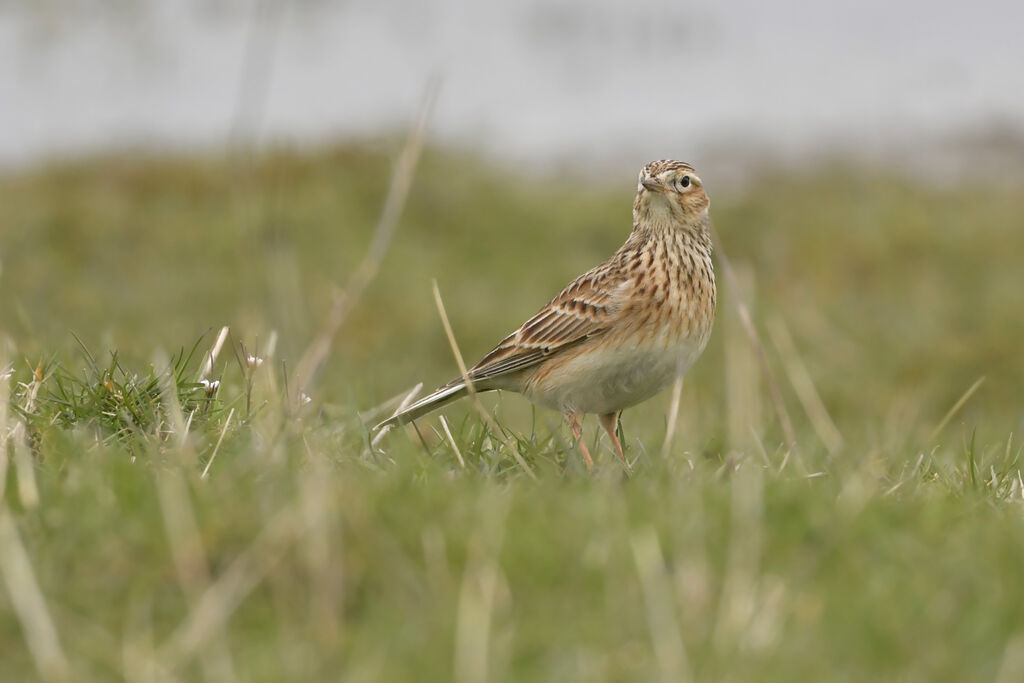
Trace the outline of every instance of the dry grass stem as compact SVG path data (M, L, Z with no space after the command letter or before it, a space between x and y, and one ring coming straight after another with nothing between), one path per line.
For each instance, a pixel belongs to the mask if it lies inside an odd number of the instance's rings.
M283 557L287 547L305 526L304 518L296 513L290 505L276 513L264 526L262 531L246 550L239 554L213 584L205 590L184 622L176 629L159 650L161 660L172 671L193 658L211 638L221 631L234 611Z
M787 447L793 451L798 447L794 429L780 390L767 358L763 344L753 322L747 306L739 294L741 290L740 284L716 231L712 230L713 238L722 268L730 285L735 293L734 301L742 324L752 345L756 351L763 375L768 386L772 402L780 424Z
M415 400L423 386L422 381L412 388L409 392L405 393L403 398L391 416L397 415ZM378 431L371 441L371 448L376 448L379 443L384 437L391 430L390 426ZM384 405L391 403L395 398L388 400ZM384 406L381 406L379 410L383 410ZM379 412L376 408L374 412Z
M332 343L345 318L359 300L379 269L380 263L390 244L406 201L424 144L427 128L433 109L439 84L435 78L428 85L419 112L395 167L388 193L369 248L363 259L354 271L345 288L335 299L322 327L299 361L294 374L294 403L299 406L299 399L328 355Z
M939 423L930 434L928 440L930 441L934 440L956 414L966 403L981 386L985 380L985 376L981 376L972 384L947 412Z
M630 541L644 599L653 649L660 673L659 680L669 683L678 683L692 679L685 647L677 618L674 611L675 599L656 532L651 526L631 536Z
M228 430L235 409L231 408L225 422L211 455L205 466L201 475L202 480L208 477L210 469L215 458Z
M27 509L35 509L39 504L40 498L35 476L35 465L26 439L24 423L19 420L16 424L13 440L13 450L18 494L20 503Z
M678 421L681 398L681 393L683 385L683 375L677 372L677 376L673 384L665 437L662 447L661 454L662 460L666 460L670 452Z
M386 411L391 411L392 416L396 414L394 406L397 406L399 411L409 404L422 389L424 383L420 382L411 389L406 391L401 392L370 408L357 412L357 416L360 421L366 423L372 421Z
M488 680L488 670L491 623L497 585L499 576L494 562L489 562L466 573L461 586L457 613L455 659L455 680L460 683L481 683Z
M439 419L442 425L444 431L455 453L457 459L460 465L460 467L465 468L465 462L456 441L453 436L445 416L440 414Z
M762 468L744 462L732 475L732 485L729 545L713 638L718 650L724 652L741 645L756 615L758 606L760 566L764 535L764 472Z
M190 502L188 488L179 470L173 468L157 477L157 494L178 581L190 610L194 612L205 591L209 588L211 577L197 522ZM223 681L228 682L237 680L233 664L222 633L213 633L208 647L201 652L200 661L204 678L212 683Z
M513 456L516 461L532 480L537 480L536 476L532 470L519 453L517 448L508 443L504 436L504 432L480 401L468 376L468 370L454 335L436 280L435 278L432 283L435 302L452 351L475 408L490 428L492 433Z
M342 634L345 611L345 589L346 567L341 555L344 550L344 537L335 492L331 485L331 464L324 454L309 451L309 464L299 480L301 512L304 516L307 530L302 544L305 556L305 568L310 586L308 610L316 625L315 631L320 642L331 648L335 647Z
M458 367L462 378L471 397L475 398L476 392L467 367L456 340L443 301L436 278L432 280L432 288L436 306L441 318L442 324ZM486 419L490 419L489 413Z
M727 315L722 322L724 337L726 410L728 444L730 451L747 454L756 448L750 436L761 431L762 398L761 380L755 348L750 343L739 316ZM754 301L754 271L747 263L739 263L734 266L736 277L730 284L728 294L738 301ZM751 304L747 304L749 313Z
M0 572L7 587L12 607L20 623L23 635L40 677L44 681L66 681L71 679L68 664L60 644L58 634L50 615L47 610L44 597L37 581L29 558L10 513L5 505L0 504Z
M1016 683L1024 679L1024 632L1019 632L1009 638L1006 644L1001 662L994 683Z
M10 395L9 380L9 374L0 371L0 506L3 502L7 486L7 475L9 467L8 443L12 430L8 425L8 415ZM4 367L3 358L0 358L0 368Z
M223 326L220 331L217 338L206 356L202 371L199 376L199 380L208 379L213 370L214 364L225 342L229 335L229 326Z
M5 483L7 466L7 440L13 445L13 450L17 488L20 504L26 508L33 509L38 506L40 498L35 476L35 465L27 442L28 436L24 420L15 418L13 427L5 431L8 435L8 439L0 441L0 445L5 449L0 464L0 477ZM25 413L31 414L35 408L37 398L44 379L42 365L38 365L33 374L33 379L27 386L27 392L23 408ZM9 393L3 386L4 393L3 404L4 419L0 424L0 428L6 427L6 416ZM0 490L0 501L4 497Z
M180 404L173 374L169 372L163 372L159 378L159 385L162 401L170 423L171 434L176 437L175 441L177 452L185 463L192 465L196 463L196 453L189 440L189 422L185 417ZM155 355L153 366L159 368L168 366L168 360L164 352L158 351Z
M767 324L768 330L774 344L779 353L790 381L816 433L831 454L837 454L843 445L843 438L827 410L816 388L810 373L799 354L784 321L777 316L770 319Z
M465 569L459 592L455 626L454 675L456 683L480 683L488 680L491 657L493 623L496 606L502 596L500 588L507 590L498 561L508 510L507 505L501 497L494 498L494 492L485 492L481 498L478 525L469 542Z

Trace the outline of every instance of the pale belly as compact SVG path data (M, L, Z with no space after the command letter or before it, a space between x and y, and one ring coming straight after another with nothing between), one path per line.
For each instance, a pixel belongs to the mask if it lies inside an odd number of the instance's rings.
M541 367L534 376L526 381L523 390L525 396L538 404L561 411L602 414L614 413L649 399L670 385L677 376L686 372L702 352L707 339L686 340L665 348L613 348L604 350L580 348L579 353L558 362L557 368Z

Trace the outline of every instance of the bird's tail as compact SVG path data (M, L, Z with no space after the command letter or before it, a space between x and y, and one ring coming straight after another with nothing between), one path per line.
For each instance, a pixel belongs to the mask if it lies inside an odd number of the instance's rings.
M393 416L375 426L373 431L378 431L384 428L406 424L442 406L463 396L468 393L465 381L459 378L441 387L430 394L402 410ZM482 390L475 385L478 391Z

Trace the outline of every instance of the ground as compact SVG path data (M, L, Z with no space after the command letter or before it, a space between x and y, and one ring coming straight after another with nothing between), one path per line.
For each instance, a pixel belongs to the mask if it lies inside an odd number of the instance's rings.
M456 152L426 151L404 212L376 276L342 323L326 363L298 398L295 369L369 245L401 144L387 140L312 152L278 151L246 158L93 158L0 177L0 370L11 362L10 401L0 405L0 492L0 666L4 680L423 680L1015 681L1024 676L1024 589L1018 577L1024 550L1019 436L1022 421L1024 197L1020 187L964 181L936 185L877 168L830 166L764 173L743 189L709 186L715 229L743 290L739 298L719 258L720 310L709 349L684 381L677 407L667 394L624 413L623 431L635 474L627 477L592 419L585 428L599 467L588 476L557 417L507 393L485 398L486 422L467 400L444 409L451 438L436 415L371 445L369 427L388 400L423 382L425 391L459 373L431 291L435 278L462 353L473 362L575 276L609 255L629 233L634 174L597 181L585 173L527 179ZM206 380L222 382L215 391L200 383L203 364L223 325L231 331ZM759 340L753 346L736 313L741 300L749 307Z

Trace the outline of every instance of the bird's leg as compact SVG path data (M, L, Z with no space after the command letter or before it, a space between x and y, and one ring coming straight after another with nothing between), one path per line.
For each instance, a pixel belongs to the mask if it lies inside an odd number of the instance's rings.
M621 443L616 433L616 428L621 411L617 412L600 415L599 418L601 424L608 434L614 446L617 456L623 464L628 472L632 473L632 469L625 457Z
M574 412L566 411L564 415L565 419L568 423L586 464L588 471L592 471L594 464L592 459L582 437L582 429L580 415Z

